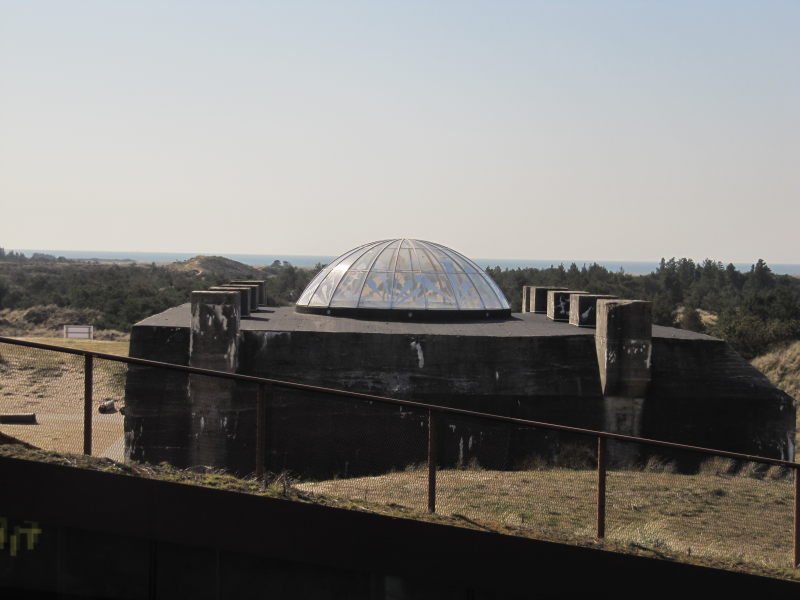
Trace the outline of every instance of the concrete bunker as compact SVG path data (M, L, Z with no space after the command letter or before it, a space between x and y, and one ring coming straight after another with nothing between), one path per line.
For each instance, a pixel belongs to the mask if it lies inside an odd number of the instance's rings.
M131 337L131 356L234 372L518 417L780 458L794 458L794 402L723 342L710 336L650 324L649 304L572 292L571 310L596 310L595 323L550 320L536 301L554 289L524 289L523 313L511 314L506 298L492 280L469 259L441 245L415 240L382 240L348 251L318 274L293 307L264 307L263 302L243 318L242 280L225 290L193 293L191 301L135 324ZM243 383L221 386L207 378L131 365L126 386L126 453L133 459L186 466L204 464L245 474L254 470L256 389ZM270 468L321 477L379 473L424 461L425 415L307 392L284 391L273 395L268 428ZM463 465L473 461L490 468L517 468L533 455L551 455L577 441L569 436L477 424L466 420L450 422L439 434L442 464Z

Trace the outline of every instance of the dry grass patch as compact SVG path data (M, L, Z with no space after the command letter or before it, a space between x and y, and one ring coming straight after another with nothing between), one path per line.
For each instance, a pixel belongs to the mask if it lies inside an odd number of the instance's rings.
M753 360L752 364L769 378L773 384L791 396L797 401L800 401L800 341L796 341L778 348ZM800 441L800 411L797 412L797 424L798 434L795 439L796 449Z
M668 556L701 557L716 560L743 562L765 568L784 568L790 565L792 544L792 485L784 473L778 471L729 474L731 467L713 463L696 475L631 470L609 471L607 481L607 539ZM465 518L493 529L508 527L535 531L537 537L548 539L585 539L594 537L596 509L596 474L592 471L554 468L531 471L441 470L437 478L437 511L445 515ZM411 470L381 476L302 483L297 486L300 490L350 499L403 506L413 511L425 511L427 498L427 470Z
M800 340L783 346L753 360L752 364L768 377L775 385L796 399L800 399Z
M84 360L81 356L0 343L0 414L35 413L37 418L36 425L0 425L0 431L38 447L61 452L79 452L83 446L84 374ZM96 360L94 365L93 422L93 445L96 452L106 453L116 458L121 458L123 430L123 418L121 414L99 414L96 407L108 400L115 400L121 405L124 398L124 388L127 366L123 363L105 360ZM70 347L127 355L127 342L109 342L85 340L62 340L70 343ZM43 343L51 343L40 338L34 339Z
M17 339L75 349L122 356L129 356L129 342L127 338L121 339L109 340L93 339L95 340L72 339L68 339L61 337L35 336L16 337ZM0 351L2 351L2 345L0 345Z

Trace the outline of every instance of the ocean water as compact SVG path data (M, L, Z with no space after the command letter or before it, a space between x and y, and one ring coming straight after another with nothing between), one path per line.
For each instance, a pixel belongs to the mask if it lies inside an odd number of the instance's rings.
M503 269L528 268L547 268L561 264L567 268L574 262L579 268L596 263L614 272L622 271L632 274L649 274L658 268L659 261L603 261L564 259L534 260L516 259L478 258L473 260L481 267L499 267ZM125 260L143 263L166 263L186 260L198 255L198 253L134 252L104 251L97 250L77 251L29 249L18 250L28 256L38 252L73 259ZM253 266L271 265L275 260L290 262L293 266L312 267L318 264L327 264L336 256L302 255L223 254L225 257ZM777 274L800 275L800 264L769 264L770 269ZM753 263L733 263L741 271L749 271Z

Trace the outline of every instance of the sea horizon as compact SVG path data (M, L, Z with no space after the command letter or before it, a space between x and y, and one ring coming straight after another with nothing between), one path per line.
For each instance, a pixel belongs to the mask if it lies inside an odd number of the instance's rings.
M125 251L81 250L76 251L39 249L13 249L30 257L34 252L77 260L119 261L142 263L167 263L183 261L198 256L222 256L252 266L269 266L275 261L286 262L298 267L313 267L319 264L326 264L335 259L335 255L260 254L178 252L147 252ZM475 258L473 261L482 267L499 267L503 269L530 268L545 269L563 264L566 269L573 263L580 267L597 264L615 272L622 270L626 273L640 275L652 273L659 267L660 260L652 261L597 260L585 259L519 259ZM800 275L800 264L786 263L767 263L770 269L777 274ZM738 262L733 263L739 271L748 271L756 261L746 263Z

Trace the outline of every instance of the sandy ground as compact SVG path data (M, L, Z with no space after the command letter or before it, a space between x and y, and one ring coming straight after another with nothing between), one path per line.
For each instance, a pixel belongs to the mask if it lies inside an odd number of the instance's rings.
M0 431L41 448L56 451L83 452L83 432L84 388L83 357L5 344L0 344L0 414L36 413L37 423L28 425L0 424ZM120 460L124 458L123 416L119 412L111 414L100 414L97 409L101 403L113 399L119 407L124 396L125 364L101 360L95 360L92 417L92 454Z

